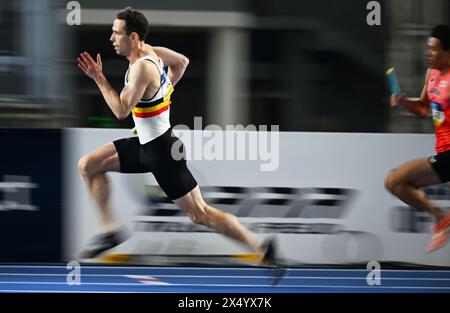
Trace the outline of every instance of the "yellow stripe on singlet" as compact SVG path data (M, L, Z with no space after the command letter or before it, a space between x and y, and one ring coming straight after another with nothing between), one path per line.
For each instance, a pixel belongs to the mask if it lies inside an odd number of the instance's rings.
M170 99L167 100L155 106L147 108L138 108L134 107L132 111L136 113L148 113L156 111L170 104Z
M170 104L170 97L172 93L174 90L173 86L170 86L167 92L163 97L164 101L158 105L146 108L139 108L135 107L132 111L135 113L148 113L160 110L162 108Z

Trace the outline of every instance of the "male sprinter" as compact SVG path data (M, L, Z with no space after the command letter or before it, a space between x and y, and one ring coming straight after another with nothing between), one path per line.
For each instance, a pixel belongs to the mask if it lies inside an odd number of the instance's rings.
M264 253L263 262L270 264L274 261L274 244L272 240L263 243L252 233L241 224L236 217L209 206L203 199L196 181L187 167L185 159L171 154L172 145L180 140L174 135L169 121L170 99L173 88L183 75L189 62L185 56L169 49L161 47L152 47L144 42L149 31L149 25L143 13L127 8L118 13L113 23L111 41L117 54L126 57L130 63L125 78L125 86L119 95L111 86L103 74L100 53L96 57L96 61L86 52L81 53L78 59L80 69L95 81L109 107L118 119L125 119L131 112L137 131L138 137L120 139L100 147L79 160L79 170L92 197L100 209L104 227L103 233L95 237L92 242L82 254L82 258L94 258L103 252L116 246L125 240L120 227L113 219L109 202L110 192L106 172L137 173L152 172L161 188L174 203L184 211L194 223L205 225L244 244L258 254ZM164 66L168 66L168 73L164 71Z
M445 245L449 235L450 219L450 212L446 214L443 209L434 205L420 188L450 181L450 28L445 25L438 25L433 28L427 42L427 59L429 67L420 99L416 101L409 101L404 95L398 96L391 96L391 106L396 107L401 104L413 113L421 117L427 116L430 109L435 127L436 139L435 147L437 154L433 156L410 161L401 165L389 173L385 180L386 188L404 202L412 207L426 211L435 218L436 224L432 230L432 239L427 248L428 253Z

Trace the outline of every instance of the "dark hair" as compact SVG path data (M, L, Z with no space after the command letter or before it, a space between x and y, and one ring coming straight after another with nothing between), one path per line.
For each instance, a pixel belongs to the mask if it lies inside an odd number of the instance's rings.
M431 31L430 37L432 37L436 38L440 40L444 50L449 50L450 48L450 27L447 25L439 24L441 25L436 25Z
M148 22L146 18L142 13L132 9L131 7L127 7L116 14L116 18L119 19L125 20L126 23L125 28L126 33L129 35L133 32L137 33L140 41L145 41L146 38L149 32L149 26Z

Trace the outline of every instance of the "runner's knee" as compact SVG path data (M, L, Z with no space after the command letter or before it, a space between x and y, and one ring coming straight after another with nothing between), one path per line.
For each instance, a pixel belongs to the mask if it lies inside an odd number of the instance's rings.
M98 171L98 164L96 164L95 159L88 155L83 157L78 161L78 166L81 176L86 177L91 177L95 175Z
M385 188L392 193L393 193L394 188L395 184L393 175L392 171L385 177L384 184Z
M394 195L401 191L402 187L411 184L399 177L395 174L395 170L392 170L386 177L384 183L385 188L389 191Z
M203 225L207 225L208 221L208 211L206 203L203 202L205 201L201 201L195 200L193 206L192 210L189 211L188 214L189 217L194 223Z

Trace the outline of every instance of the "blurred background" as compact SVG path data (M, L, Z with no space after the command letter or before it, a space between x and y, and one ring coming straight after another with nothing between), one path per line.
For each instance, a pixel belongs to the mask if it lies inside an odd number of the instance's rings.
M78 1L81 7L81 25L67 25L66 18L72 9L67 9L68 1L50 0L0 1L0 127L37 127L41 128L82 127L124 128L133 126L131 116L123 121L116 120L103 100L94 82L83 74L76 66L76 57L80 51L102 54L105 74L111 83L119 92L123 86L123 77L128 65L127 59L116 55L109 40L115 13L126 6L141 10L150 22L149 44L169 47L190 58L190 65L174 94L171 115L172 125L183 124L193 128L193 116L203 116L203 124L253 124L280 125L280 131L383 132L433 132L431 119L419 119L403 111L389 110L389 91L383 74L388 67L395 66L402 89L410 96L417 97L422 89L426 67L425 44L430 28L437 23L450 23L450 5L448 0L399 0L381 1L381 25L369 26L366 21L368 1L354 0L343 1L333 0L302 1L286 0L240 0L220 1L194 0L152 1L138 0L132 1L102 0Z
M402 203L387 192L383 184L386 173L400 162L432 153L434 128L430 118L420 119L404 110L391 110L389 106L390 93L385 77L386 69L394 65L402 89L409 97L418 97L423 87L426 69L425 46L430 29L438 23L450 23L450 2L446 0L401 0L377 1L381 6L381 25L367 25L369 0L239 0L219 1L197 0L148 1L87 0L75 1L47 0L0 1L0 134L4 148L0 156L0 237L7 238L0 246L0 260L32 260L49 261L70 259L96 231L96 212L79 175L77 165L79 158L107 141L131 135L132 117L118 122L104 101L95 83L78 68L76 60L80 52L87 51L92 55L101 54L106 77L117 91L122 90L128 61L116 54L109 40L116 13L128 5L143 12L150 22L150 33L147 42L156 46L166 46L187 56L191 63L172 97L171 124L194 127L194 117L202 117L203 125L280 125L279 168L273 172L260 172L257 163L225 160L207 161L195 160L189 163L201 186L210 191L219 208L234 212L237 203L251 200L255 189L271 206L255 203L255 217L243 209L240 216L263 233L278 233L286 237L284 251L296 253L295 260L338 263L374 260L385 260L449 266L448 250L431 257L422 251L429 239L430 217ZM166 228L159 232L143 227L135 247L124 246L120 253L140 252L157 246L155 254L178 247L197 253L216 248L223 254L227 246L233 254L236 247L209 234L185 237L195 232L190 221L172 215L178 211L158 193L152 193L155 183L146 176L113 176L113 185L127 192L116 193L113 202L127 220ZM315 229L321 224L304 212L330 212L328 218L340 231L331 234ZM433 200L444 201L443 207L450 207L450 190L446 185L425 191ZM80 25L70 25L67 20L80 5ZM352 254L341 248L359 238L359 247ZM352 213L345 217L334 216L346 207L348 198ZM281 217L258 213L282 214L291 210L299 215ZM295 208L303 196L308 210ZM321 239L325 243L339 249L318 248ZM302 245L309 249L290 249ZM398 133L428 133L414 135Z

